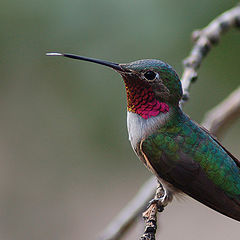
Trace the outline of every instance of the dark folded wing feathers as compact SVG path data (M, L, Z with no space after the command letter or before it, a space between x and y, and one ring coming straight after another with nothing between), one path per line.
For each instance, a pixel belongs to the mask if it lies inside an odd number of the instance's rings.
M152 155L149 146L149 141L143 143L142 150L152 166L152 167L158 175L161 178L170 183L175 187L202 203L215 210L223 214L240 221L240 196L230 196L223 190L218 186L211 180L209 178L204 170L199 163L195 161L187 154L181 151L181 148L178 152L178 161L174 160L172 156L162 150L159 149L161 153L159 158L157 160L156 155ZM240 165L240 161L237 159L223 147L222 147L226 152L234 161L239 168ZM202 129L205 133L213 139L216 143L220 145L218 141L214 138L204 129Z

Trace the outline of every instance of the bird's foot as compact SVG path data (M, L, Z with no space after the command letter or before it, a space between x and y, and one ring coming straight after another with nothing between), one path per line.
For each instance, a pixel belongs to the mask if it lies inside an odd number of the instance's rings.
M154 204L156 204L158 212L162 212L164 209L164 207L162 203L162 198L152 198L154 199L150 200L147 206L147 210L148 209Z
M144 233L140 239L141 240L155 240L155 236L157 228L157 214L158 212L162 212L169 201L169 198L167 190L163 187L163 186L159 181L159 184L157 188L155 196L149 203L147 208L145 212L143 212L143 217L145 224L145 228Z
M147 209L149 209L153 204L156 205L158 212L162 212L163 211L165 206L167 206L167 205L169 201L167 192L164 188L160 182L156 192L155 197L151 200L150 201L148 204Z

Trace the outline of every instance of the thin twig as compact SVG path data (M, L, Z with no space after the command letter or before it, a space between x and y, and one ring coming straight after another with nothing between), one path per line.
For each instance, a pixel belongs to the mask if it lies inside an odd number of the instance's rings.
M159 211L163 211L163 206L161 201L159 200L165 197L165 191L160 181L156 191L154 199L151 201L155 201L154 202L150 204L150 205L147 209L143 214L143 218L145 222L145 229L143 235L141 236L139 240L155 240L155 236L157 228L157 214ZM162 205L158 206L158 204L160 204ZM161 210L158 208L161 207Z
M189 92L190 86L197 78L197 70L200 66L204 57L208 54L214 44L219 43L221 35L231 28L234 27L240 27L240 5L237 6L225 12L216 18L211 22L206 27L201 30L197 30L193 32L192 37L193 41L195 42L194 46L191 51L189 56L183 61L184 71L181 79L183 91L183 96L182 100L181 105L189 99Z
M181 79L183 90L183 97L180 106L189 99L189 92L191 84L197 79L197 72L203 59L211 49L213 45L219 42L221 35L232 27L236 27L240 28L240 5L239 5L225 12L216 18L207 26L201 30L194 31L192 37L195 43L189 56L184 61L184 71ZM144 208L149 200L153 198L156 187L156 181L155 177L151 177L142 187L139 192L134 198L119 214L103 232L101 240L116 240L120 239ZM213 109L208 112L202 124L217 136L223 133L240 115L240 87L227 98ZM151 214L145 219L151 219L148 217L152 214L155 221L157 213L156 209L156 205L153 205L147 214ZM144 200L142 194L144 192ZM145 216L147 216L145 211Z

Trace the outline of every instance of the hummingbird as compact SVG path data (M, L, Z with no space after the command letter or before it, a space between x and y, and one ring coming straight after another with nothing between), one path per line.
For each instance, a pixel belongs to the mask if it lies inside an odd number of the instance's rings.
M213 136L206 129L199 125L183 112L179 104L183 94L181 82L177 73L170 65L162 61L154 59L148 59L140 60L124 64L120 64L97 59L70 54L58 53L49 53L46 55L61 56L86 61L92 62L110 67L121 75L125 85L127 101L127 127L131 146L138 157L145 165L157 178L164 188L165 193L165 205L172 200L173 196L180 193L184 193L205 205L235 220L240 221L240 161L235 157Z

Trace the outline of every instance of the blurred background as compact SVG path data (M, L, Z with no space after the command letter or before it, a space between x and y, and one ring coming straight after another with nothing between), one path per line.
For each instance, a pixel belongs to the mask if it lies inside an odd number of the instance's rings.
M84 55L121 63L146 58L156 58L166 61L176 68L180 75L182 71L181 60L188 55L191 48L190 35L193 30L203 27L219 14L235 5L237 1L222 0L182 1L155 0L123 1L101 0L63 0L39 1L35 0L9 1L1 1L0 16L0 113L0 239L9 240L62 240L95 239L102 230L136 193L140 187L151 175L134 154L128 141L126 125L126 104L124 87L120 77L110 69L94 64L56 57L46 57L45 52L58 51ZM194 120L201 122L205 112L213 107L239 85L240 32L235 29L222 38L220 44L212 50L201 66L199 80L192 87L190 100L184 109ZM235 239L239 234L239 223L213 211L186 196L185 200L172 202L160 216L159 239L166 239L209 239ZM223 142L236 156L240 157L239 139L240 129L239 121L225 135ZM125 239L136 239L144 231L141 219Z

